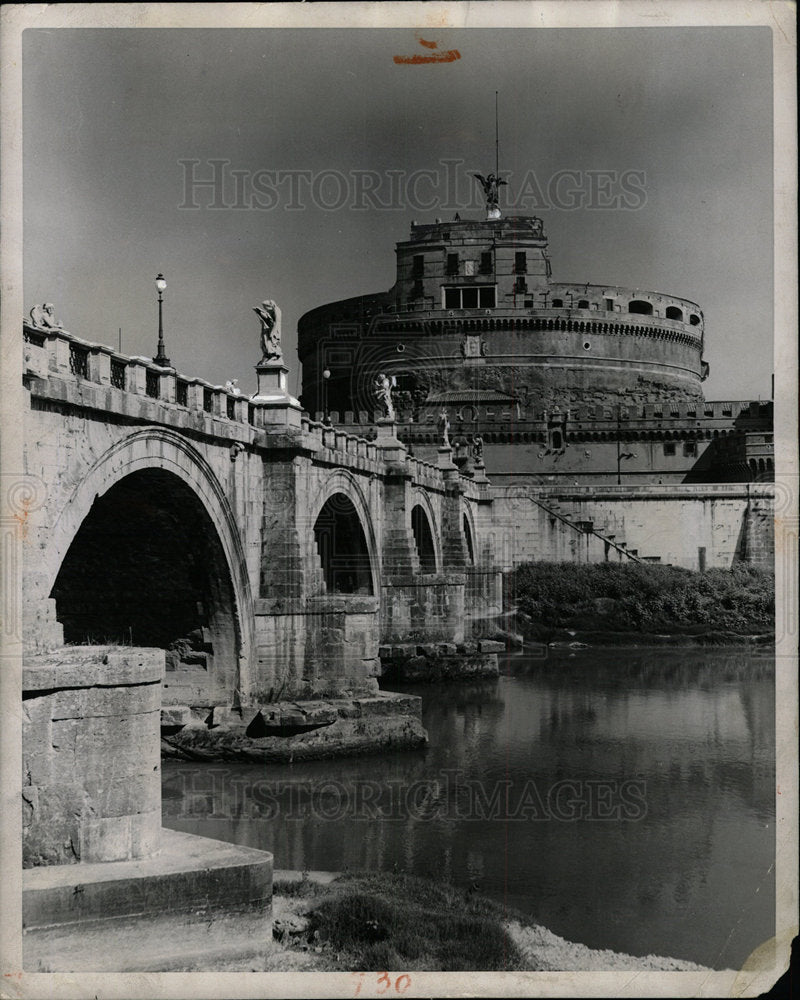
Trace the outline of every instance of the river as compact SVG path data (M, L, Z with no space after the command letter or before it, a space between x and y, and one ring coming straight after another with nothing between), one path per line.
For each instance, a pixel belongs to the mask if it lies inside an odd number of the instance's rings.
M774 657L766 650L658 649L551 651L544 660L522 655L503 657L502 676L496 681L401 688L421 695L430 744L425 750L285 765L163 763L164 826L273 851L276 868L302 870L384 869L444 878L506 903L569 940L637 955L652 953L686 959L716 968L739 968L753 949L774 935L775 783Z

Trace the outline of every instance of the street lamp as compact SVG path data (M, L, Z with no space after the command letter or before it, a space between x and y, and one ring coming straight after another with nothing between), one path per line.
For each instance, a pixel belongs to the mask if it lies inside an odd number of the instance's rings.
M159 273L155 281L158 294L158 314L159 318L158 333L158 343L157 354L154 358L154 363L162 367L170 367L170 361L165 353L163 331L162 308L162 295L167 285L162 273Z
M322 371L323 385L323 422L327 424L329 423L328 410L328 385L331 375L331 371L327 368Z

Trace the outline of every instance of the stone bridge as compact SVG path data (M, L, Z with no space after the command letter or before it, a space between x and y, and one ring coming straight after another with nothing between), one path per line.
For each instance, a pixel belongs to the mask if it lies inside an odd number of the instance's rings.
M67 644L118 644L166 649L165 704L219 705L362 693L376 690L381 643L460 643L485 635L500 607L500 579L490 548L492 497L484 474L462 475L442 447L437 466L414 459L396 438L392 422L383 421L373 442L311 420L285 389L287 369L259 370L259 395L252 397L80 339L64 331L24 325L26 405L24 416L25 473L39 488L27 511L23 572L24 642L31 654Z

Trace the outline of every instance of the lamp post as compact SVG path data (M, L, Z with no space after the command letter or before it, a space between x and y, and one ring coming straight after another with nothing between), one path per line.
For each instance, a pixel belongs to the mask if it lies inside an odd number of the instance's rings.
M159 319L158 328L158 343L157 354L154 358L154 363L162 367L170 367L171 363L165 352L163 332L162 305L163 302L162 295L166 287L166 282L162 274L160 272L155 280L158 296L158 315Z
M328 410L328 385L331 375L331 371L327 368L322 371L323 385L323 423L327 424L329 423Z

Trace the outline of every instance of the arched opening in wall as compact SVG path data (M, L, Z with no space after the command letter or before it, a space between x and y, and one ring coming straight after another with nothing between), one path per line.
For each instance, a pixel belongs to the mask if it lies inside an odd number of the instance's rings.
M582 309L589 309L589 301L585 299L580 299L577 304L577 308Z
M365 534L358 514L351 500L342 493L336 493L326 501L314 525L315 544L318 552L324 577L326 592L330 594L356 594L373 595L373 587L371 563Z
M469 565L475 565L474 546L472 533L467 515L463 514L463 531L465 540L467 559Z
M667 306L665 312L665 317L668 319L682 321L683 319L683 314L681 309L677 307L673 306Z
M636 314L651 315L653 314L653 307L651 303L643 300L633 300L629 302L628 312Z
M130 474L96 499L69 547L51 591L67 644L117 644L165 648L167 670L205 671L219 683L234 675L238 660L239 632L235 598L227 561L217 531L200 499L184 481L163 469L145 469Z
M552 308L563 308L563 300L559 298L554 298L552 301Z
M689 318L690 325L696 326L700 324L700 317L695 314L691 314Z
M421 505L417 504L412 510L411 520L413 534L422 573L436 573L436 558L432 532L427 514Z

